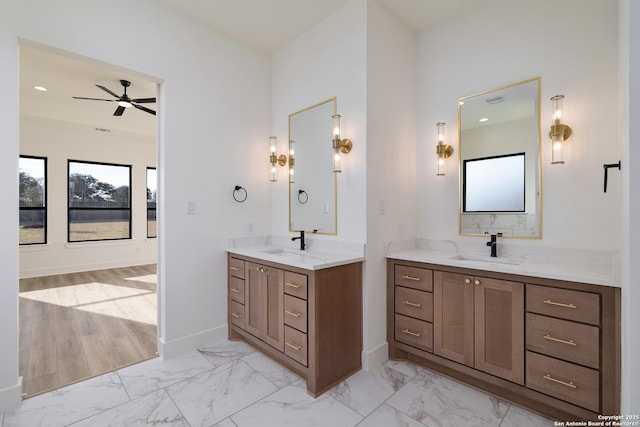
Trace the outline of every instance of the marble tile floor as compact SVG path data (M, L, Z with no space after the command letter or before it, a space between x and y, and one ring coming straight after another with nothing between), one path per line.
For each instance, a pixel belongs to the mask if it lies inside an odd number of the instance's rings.
M465 386L410 363L388 361L381 367L370 372L360 371L315 400L306 394L306 384L295 375L244 343L224 341L210 347L166 360L156 358L25 400L18 410L0 415L0 427L86 426L123 427L148 426L195 427L278 427L290 426L339 427L404 427L469 426L532 427L553 426L552 421Z

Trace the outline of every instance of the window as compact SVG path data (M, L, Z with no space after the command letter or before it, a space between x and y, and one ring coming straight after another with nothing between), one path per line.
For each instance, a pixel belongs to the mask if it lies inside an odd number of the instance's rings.
M47 243L47 235L46 231L47 221L46 201L47 193L46 179L47 171L47 159L42 157L24 156L20 156L19 161L19 245L39 244L43 244Z
M69 160L68 165L69 190L68 195L68 242L127 239L131 239L131 165L97 163Z
M156 212L157 190L157 173L156 168L147 167L147 172L147 238L157 238L156 223Z

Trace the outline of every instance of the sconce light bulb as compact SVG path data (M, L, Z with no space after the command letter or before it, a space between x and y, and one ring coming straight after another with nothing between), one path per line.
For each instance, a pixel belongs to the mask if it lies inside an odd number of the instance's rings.
M559 141L555 141L553 145L553 149L556 151L562 150L562 142Z
M290 156L294 156L295 154L294 149L291 149L290 152Z
M444 165L444 159L442 158L438 158L438 164L440 165Z
M276 152L276 148L275 146L271 146L270 148L270 152L273 154L277 153Z

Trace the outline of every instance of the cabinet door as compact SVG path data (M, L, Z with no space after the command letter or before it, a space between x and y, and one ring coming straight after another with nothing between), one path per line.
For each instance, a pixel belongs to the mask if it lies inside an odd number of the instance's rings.
M267 267L263 267L263 299L262 303L263 319L263 340L275 348L282 352L284 351L284 293L283 289L284 279L284 275L283 271L275 268Z
M524 283L476 277L474 281L475 289L475 368L519 384L524 384Z
M245 281L245 329L250 333L257 337L261 337L261 332L263 329L263 295L262 276L263 274L262 267L254 263L246 262Z
M434 334L434 353L441 356L473 367L473 347L474 343L473 314L474 307L473 300L473 277L465 275L439 271L434 271L434 318L433 322Z

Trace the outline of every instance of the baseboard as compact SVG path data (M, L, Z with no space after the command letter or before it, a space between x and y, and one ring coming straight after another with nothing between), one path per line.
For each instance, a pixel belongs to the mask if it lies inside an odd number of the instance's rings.
M158 261L156 257L147 257L142 258L119 260L73 265L54 266L40 269L23 270L19 271L19 275L20 279L72 273L127 267L150 264L154 264Z
M382 365L388 358L388 344L389 343L385 342L371 351L362 351L362 370L369 371L378 367Z
M162 358L169 359L178 355L198 349L227 339L228 331L228 327L226 324L221 326L170 341L165 341L162 337L158 341L158 349L159 353Z
M12 411L16 409L20 406L22 398L22 377L20 376L17 380L17 384L8 388L0 389L0 413L4 412L8 412Z

